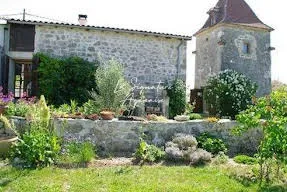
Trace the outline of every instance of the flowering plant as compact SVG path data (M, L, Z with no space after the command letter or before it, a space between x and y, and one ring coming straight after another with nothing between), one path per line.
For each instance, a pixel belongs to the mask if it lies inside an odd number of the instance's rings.
M228 116L235 120L235 116L246 109L247 109L247 106L252 104L252 98L255 94L258 86L245 76L235 71L231 70L226 70L218 74L218 75L210 77L207 82L207 84L204 90L204 98L205 98L211 115Z
M31 97L28 97L27 93L25 92L24 91L21 95L21 96L18 100L17 102L20 102L28 104L32 104L36 103L37 98L35 96Z
M10 93L6 95L3 93L3 88L4 87L0 86L0 105L2 106L6 106L9 102L13 101L14 97L13 93L12 92L8 92Z

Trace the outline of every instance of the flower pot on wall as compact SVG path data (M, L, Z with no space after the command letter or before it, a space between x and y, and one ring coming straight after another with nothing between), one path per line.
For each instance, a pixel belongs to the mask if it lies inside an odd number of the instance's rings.
M101 113L100 111L101 118L104 120L112 120L113 119L115 114L113 113L115 112L107 111L102 111Z
M0 114L4 114L5 112L8 107L7 105L0 105Z
M10 149L13 143L17 142L18 138L17 136L9 136L7 137L0 137L0 157L7 157Z

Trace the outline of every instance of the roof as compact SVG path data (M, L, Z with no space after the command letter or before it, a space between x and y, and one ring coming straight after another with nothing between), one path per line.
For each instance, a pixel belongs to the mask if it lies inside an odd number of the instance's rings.
M209 28L218 24L222 23L235 24L250 27L259 28L264 29L270 31L275 30L262 22L256 15L247 3L243 0L219 0L215 7L211 9L208 11L209 17L204 25L195 35L196 35Z
M130 29L118 28L107 27L97 26L85 25L85 26L77 24L68 23L60 22L40 21L32 20L25 20L9 18L0 18L7 21L7 23L17 23L21 24L40 25L45 25L58 26L71 27L87 29L96 30L106 31L121 32L134 34L138 34L154 36L159 37L173 38L185 40L191 40L192 38L192 36L188 36L180 35L165 33L153 32L149 31L137 30Z

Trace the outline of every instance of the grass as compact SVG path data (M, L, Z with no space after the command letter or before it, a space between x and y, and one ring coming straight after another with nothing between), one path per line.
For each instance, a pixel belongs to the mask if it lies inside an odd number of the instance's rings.
M54 167L47 168L36 170L17 170L9 166L0 168L0 191L24 191L79 191L137 191L170 191L174 192L179 191L192 191L197 192L208 191L229 191L233 192L240 191L256 191L257 187L254 183L254 185L245 186L237 180L231 178L223 171L212 167L194 168L187 166L145 166L141 167L137 166L117 167L79 168L81 169L62 169Z
M249 172L252 166L229 167L225 165L198 167L162 165L157 165L153 166L128 166L106 167L96 167L72 169L67 169L54 167L32 170L22 170L14 168L10 166L4 166L0 167L0 192L9 191L18 192L45 191L83 191L92 192L97 191L101 192L112 191L134 192L138 191L143 192L178 192L184 191L199 192L211 192L215 191L222 192L246 192L250 191L269 192L283 192L287 191L287 185L275 185L259 188L257 183L251 182L243 182L242 178L232 176L232 172L236 172L239 176L243 173Z

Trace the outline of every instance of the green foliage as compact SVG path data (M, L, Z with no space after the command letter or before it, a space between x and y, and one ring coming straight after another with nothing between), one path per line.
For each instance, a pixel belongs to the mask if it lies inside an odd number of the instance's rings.
M78 107L78 103L76 101L72 100L70 101L70 105L68 104L63 104L58 107L59 108L54 108L53 106L52 111L53 115L57 117L65 117L71 114L75 114L79 112L81 109L82 108Z
M254 158L255 157L251 157L244 155L238 155L233 158L233 160L237 163L244 164L253 165L258 164L258 159Z
M165 151L168 159L173 161L176 162L176 161L183 162L187 162L193 165L203 165L211 161L212 156L211 153L210 153L205 150L198 148L197 149L198 143L196 139L196 138L191 135L180 134L176 134L172 141L165 144Z
M99 114L100 110L101 111L100 107L98 103L92 100L91 100L87 101L87 102L83 104L83 113L86 115L95 114Z
M38 131L30 131L32 132L27 132L23 134L19 140L12 148L11 158L14 160L17 158L21 160L21 164L20 166L31 168L42 167L48 166L54 163L54 161L59 151L60 147L58 143L58 138L52 134L46 133L48 132Z
M229 158L224 152L219 152L215 157L213 160L213 162L215 165L226 164L228 162Z
M223 166L217 166L193 167L181 165L175 166L158 165L154 166L144 166L140 168L136 166L114 166L90 167L83 169L60 169L52 167L30 171L21 169L16 169L6 166L0 168L0 179L1 177L0 191L26 192L37 191L112 191L135 192L217 192L254 192L258 191L273 192L282 192L287 191L287 186L282 185L281 187L277 185L271 186L268 189L261 191L258 187L257 183L250 183L250 185L245 185L236 178L230 176ZM246 167L246 171L250 171L250 167L244 166L237 166L239 167L230 166L230 171L237 171Z
M12 125L11 124L7 118L1 114L0 117L0 122L3 123L3 127L2 125L0 128L2 127L3 129L3 131L5 134L7 129L12 129Z
M230 70L225 70L217 75L210 78L208 81L204 91L204 96L208 105L210 114L212 115L229 116L234 119L237 114L242 111L246 109L251 104L252 96L254 96L256 92L257 86L253 83L245 76L234 71Z
M36 167L42 167L47 166L54 163L56 157L58 153L60 148L58 139L55 135L53 127L50 121L50 112L49 108L46 103L44 96L41 96L39 101L35 104L31 105L26 118L29 122L29 126L24 134L20 136L19 142L12 146L11 159L12 163L15 159L19 159L22 163L19 166L35 168Z
M30 106L30 108L26 115L26 118L29 122L30 120L30 130L37 130L44 131L46 132L51 131L51 123L50 121L51 117L50 110L46 103L45 97L42 95L41 94L39 101L35 104Z
M187 103L186 106L185 114L190 115L188 114L192 114L194 109L195 109L195 102L191 104L189 103Z
M71 99L74 100L80 104L82 104L89 99L89 91L96 90L96 83L94 77L96 70L97 63L93 63L82 59L78 57L58 58L53 58L47 55L40 53L36 53L35 57L39 58L40 62L38 69L40 94L45 95L50 104L58 106L65 103L69 103Z
M147 119L151 121L164 122L168 122L168 119L166 117L162 116L158 116L154 114L149 114L151 115L147 115Z
M59 157L59 161L65 163L85 163L90 162L95 156L96 158L95 148L92 143L86 141L86 142L81 143L73 142L68 143L64 148L66 148L66 151Z
M98 69L95 76L96 76L97 88L98 88L96 93L95 91L91 92L92 97L96 103L97 106L100 106L101 109L109 110L117 112L124 106L125 102L129 95L131 91L131 87L129 83L125 80L123 66L118 62L114 60L109 60L109 61L101 63L101 65Z
M8 104L8 108L6 109L5 114L8 116L16 116L25 117L30 108L30 105L32 104L23 101L21 100L15 103L11 102Z
M260 177L261 181L264 176L266 181L270 181L270 175L272 171L269 167L269 162L274 161L279 165L287 163L287 131L286 127L287 121L287 92L284 90L277 90L279 91L272 92L270 96L263 97L258 99L254 99L254 105L250 106L246 111L242 112L237 116L237 121L242 124L234 130L234 133L240 134L252 128L261 128L263 131L263 140L262 140L258 150L259 163L261 167Z
M167 94L169 98L169 118L173 119L176 115L179 115L184 114L184 113L186 109L186 88L183 81L179 79L176 79L171 86L167 88Z
M189 113L190 120L202 119L203 117L199 114L195 113L191 113L190 115Z
M226 152L227 150L227 148L225 144L221 139L215 138L210 135L207 133L202 133L197 139L199 147L202 148L215 155L216 154L218 154L220 152Z
M134 155L135 159L141 163L146 163L144 162L152 163L160 160L163 159L165 154L163 150L153 145L150 145L146 143L143 139L140 139L140 142L138 147Z

